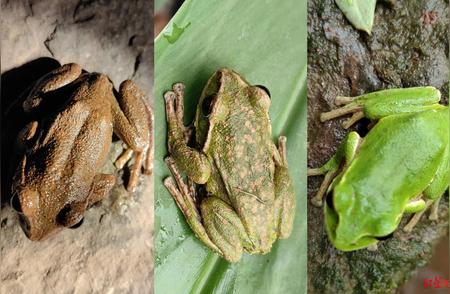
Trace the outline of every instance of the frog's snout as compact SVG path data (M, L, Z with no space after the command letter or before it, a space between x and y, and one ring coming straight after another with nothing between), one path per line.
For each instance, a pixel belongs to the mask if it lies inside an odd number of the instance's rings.
M27 216L23 214L19 214L19 223L23 231L27 237L28 238L33 241L38 241L43 239L44 235L42 231L32 224L30 220Z

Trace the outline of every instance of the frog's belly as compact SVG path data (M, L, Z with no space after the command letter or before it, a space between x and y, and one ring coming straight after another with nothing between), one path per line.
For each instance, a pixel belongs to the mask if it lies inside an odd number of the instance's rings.
M356 159L352 162L339 183L334 189L334 206L339 216L338 235L340 230L348 230L347 234L353 236L360 235L383 236L387 235L396 229L404 210L405 205L414 197L422 193L432 180L448 143L448 119L447 108L445 112L439 111L428 111L418 115L404 115L402 119L395 121L396 128L392 128L394 117L390 117L382 120L370 131L363 141Z

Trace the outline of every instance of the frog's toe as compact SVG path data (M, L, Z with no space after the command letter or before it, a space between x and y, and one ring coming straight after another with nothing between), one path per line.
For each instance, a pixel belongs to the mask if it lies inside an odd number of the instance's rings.
M184 96L184 92L185 86L184 84L179 82L180 83L175 83L172 88L174 93L176 93L178 97L179 96L183 97Z

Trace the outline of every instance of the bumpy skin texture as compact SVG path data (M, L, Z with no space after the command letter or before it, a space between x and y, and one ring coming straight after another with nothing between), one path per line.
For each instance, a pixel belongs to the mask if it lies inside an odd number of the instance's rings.
M196 148L189 147L186 143L185 130L182 121L182 84L174 84L174 91L167 92L165 96L168 122L169 126L168 143L170 155L168 162L179 188L176 188L171 178L166 179L165 184L174 197L196 235L208 246L229 261L234 262L239 260L243 252L262 254L269 252L274 241L278 238L288 238L292 229L295 207L295 196L292 184L288 174L285 148L286 138L280 137L278 150L272 141L269 114L270 98L264 89L250 85L237 73L229 69L221 69L211 77L200 98L194 123L196 135ZM205 186L207 196L198 202L194 189L187 187L179 178L178 168L185 172L191 181Z
M431 87L396 89L371 93L353 98L337 97L338 103L348 103L340 108L323 114L323 118L327 119L351 110L356 113L360 112L372 118L381 118L360 143L359 137L350 136L344 143L345 148L339 148L338 153L347 153L336 156L320 170L324 173L335 173L337 169L343 169L328 189L329 195L325 207L325 219L328 236L335 247L341 250L348 251L364 248L376 243L396 230L405 212L410 211L422 213L433 202L439 199L448 187L448 172L449 168L448 155L448 107L437 104L440 98L439 91ZM417 214L405 229L410 230L414 226L421 214ZM345 150L354 150L353 154ZM342 168L341 162L346 162Z
M123 166L134 153L135 162L131 170L128 189L133 190L137 184L138 176L143 165L146 173L150 173L152 116L144 101L144 95L132 81L124 81L120 87L118 98L115 97L112 84L105 75L94 73L83 73L77 64L66 64L43 77L35 85L23 104L25 112L36 119L31 122L20 132L17 144L22 157L14 177L12 187L13 200L18 201L20 218L23 230L31 240L42 240L64 227L71 227L80 223L88 206L106 197L116 181L113 175L99 173L107 158L114 131L129 147L118 160L118 165ZM39 110L46 103L57 103L62 106L48 114L40 115ZM69 88L69 96L64 96L61 90Z

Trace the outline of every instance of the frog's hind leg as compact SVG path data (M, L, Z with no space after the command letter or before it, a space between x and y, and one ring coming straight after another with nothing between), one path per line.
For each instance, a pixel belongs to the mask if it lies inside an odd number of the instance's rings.
M372 120L376 120L391 115L403 113L410 113L419 112L428 109L435 109L441 107L437 104L441 96L439 90L433 87L416 87L414 88L390 89L368 93L355 97L337 97L335 101L335 105L345 105L341 107L321 114L320 118L322 122L331 119L352 113L352 117L342 124L344 128L348 128L361 118L366 117Z
M409 222L404 228L404 231L410 232L418 222L427 209L431 206L431 212L429 216L430 220L438 220L438 213L439 203L440 199L444 193L448 189L449 183L449 155L448 144L443 153L443 157L439 159L440 163L437 170L433 180L423 193L424 198L426 199L425 203L426 203L425 207L414 215Z
M447 145L445 150L443 154L443 158L440 160L440 164L433 180L424 192L424 196L428 199L434 200L429 217L430 220L438 220L438 213L439 203L442 196L449 187L449 172L450 168L449 157L450 156L449 151L449 146Z
M275 190L275 223L277 234L280 239L287 238L291 233L293 225L296 204L296 200L293 185L290 177L288 173L288 168L286 148L286 137L280 136L278 140L278 149L274 156L276 165L275 166L274 182Z
M127 80L121 83L119 90L119 94L117 98L112 97L111 101L114 120L114 130L119 137L128 147L116 162L116 166L122 168L128 160L134 157L134 162L130 171L130 177L127 186L127 190L133 191L137 185L140 172L142 167L144 167L144 173L150 174L152 165L148 163L152 156L152 130L153 126L152 113L150 109L146 104L146 99L145 95L133 81Z
M165 186L173 197L178 206L184 215L189 225L197 237L213 250L223 256L221 251L213 242L209 237L202 223L202 218L195 202L196 197L195 195L196 191L191 182L190 184L186 184L182 177L180 172L177 167L175 162L171 157L167 157L165 160L171 172L173 177L167 177L164 181Z
M40 106L43 100L43 94L53 91L73 82L75 80L81 75L82 70L80 66L74 63L70 63L62 66L52 71L45 75L37 81L35 85L32 89L29 95L23 103L23 108L26 113L30 113L36 109Z
M255 248L249 237L241 220L232 207L220 199L213 197L208 197L203 200L200 207L205 229L208 235L214 243L219 249L223 257L230 262L235 262L239 261L244 250L244 248L251 253Z
M347 129L355 123L364 117L363 106L359 104L354 102L358 97L346 97L338 96L335 100L335 104L339 106L345 105L341 107L327 112L321 113L320 118L321 122L323 122L339 117L349 114L353 115L342 124L343 128Z
M323 196L331 189L329 189L332 182L338 175L340 171L344 169L343 164L347 164L351 162L355 155L362 141L361 137L355 132L350 132L345 139L338 148L334 156L321 167L319 168L312 168L307 170L307 176L325 175L324 179L318 191L315 196L311 201L315 206L322 206L323 202Z
M417 224L422 216L428 208L429 207L430 207L433 202L432 200L426 200L423 205L421 204L420 204L418 212L415 212L413 216L403 229L404 232L411 232L412 230Z

